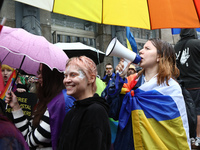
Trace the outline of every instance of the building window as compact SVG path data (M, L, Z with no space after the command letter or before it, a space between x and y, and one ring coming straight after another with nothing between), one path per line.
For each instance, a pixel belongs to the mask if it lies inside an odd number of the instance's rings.
M58 26L54 26L50 27L52 28L52 43L63 42L68 42L66 43L75 42L80 42L89 46L96 47L95 40L95 35L93 31L88 31L79 29L75 29L66 27Z

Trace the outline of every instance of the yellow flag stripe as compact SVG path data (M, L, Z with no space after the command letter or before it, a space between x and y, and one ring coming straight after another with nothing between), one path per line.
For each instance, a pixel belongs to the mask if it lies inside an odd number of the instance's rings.
M189 149L189 146L187 142L187 138L185 130L183 126L181 117L177 117L177 118L171 120L159 121L159 122L154 119L147 119L143 111L141 110L134 110L131 115L133 122L132 120L133 136L135 149L139 150L154 149L159 149L166 150L170 149L177 150L185 148L183 149Z
M127 44L127 48L130 50L132 50L132 48L128 39L126 37Z

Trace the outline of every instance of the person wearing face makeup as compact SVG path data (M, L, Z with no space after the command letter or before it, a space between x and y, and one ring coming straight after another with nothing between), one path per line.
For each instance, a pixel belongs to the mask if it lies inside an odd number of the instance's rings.
M22 109L21 109L16 96L13 92L6 94L5 102L9 104L13 109L12 113L14 120L15 125L21 132L29 145L30 149L38 149L42 150L43 149L47 150L51 149L56 150L58 138L60 133L62 124L64 120L65 115L73 105L75 99L71 97L67 96L65 88L63 84L64 74L60 72L56 69L51 70L48 66L44 64L40 64L38 71L38 75L37 94L38 102L35 107L33 114L33 118L30 120L27 119L23 113Z
M97 68L95 63L89 58L85 56L81 56L79 57L74 57L70 59L66 65L65 76L63 82L67 90L67 95L73 96L76 100L74 103L74 107L66 114L64 122L62 126L61 135L59 139L58 146L57 150L109 150L111 143L111 133L110 129L108 113L109 107L104 98L99 97L96 93L96 82Z
M172 46L168 43L159 39L149 39L144 46L139 52L141 59L139 66L143 68L132 80L129 86L129 91L124 95L120 93L122 87L126 80L125 76L131 61L124 71L124 59L121 59L119 63L116 67L116 71L123 71L120 75L117 73L115 78L112 79L109 88L108 85L103 92L101 97L105 97L110 106L109 116L116 120L119 120L119 124L114 147L115 150L152 149L171 149L176 150L185 149L191 149L191 145L189 135L189 127L185 104L180 85L176 80L179 75L179 71L176 65L176 61L175 52Z

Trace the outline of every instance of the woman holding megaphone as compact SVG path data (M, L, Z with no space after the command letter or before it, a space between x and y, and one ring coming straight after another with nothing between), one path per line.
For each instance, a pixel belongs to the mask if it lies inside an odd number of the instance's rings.
M129 83L126 83L125 78L128 68L131 63L124 69L123 58L116 67L117 72L122 72L120 75L117 73L116 78L113 78L102 94L106 99L110 106L109 117L119 121L118 129L114 146L114 150L153 149L190 149L189 130L188 122L185 104L182 93L181 88L175 79L179 76L179 71L176 66L176 59L173 47L168 43L159 39L149 39L144 46L139 52L141 59L139 66L143 68L138 74L129 76L132 80L128 79ZM121 94L121 89L124 84L128 84L126 94Z

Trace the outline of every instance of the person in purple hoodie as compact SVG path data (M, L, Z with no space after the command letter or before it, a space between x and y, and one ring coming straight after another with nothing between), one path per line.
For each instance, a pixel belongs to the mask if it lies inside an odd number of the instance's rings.
M16 95L12 92L7 94L6 97L5 102L11 106L13 110L12 112L14 120L15 126L21 131L27 142L30 148L38 149L42 150L43 149L51 149L56 150L58 138L60 134L61 128L65 115L69 110L73 106L74 98L67 96L66 91L64 88L63 82L64 74L60 72L56 69L51 70L49 67L41 63L38 72L38 76L37 95L39 100L35 107L33 114L34 115L32 120L28 120L25 116L17 100Z

